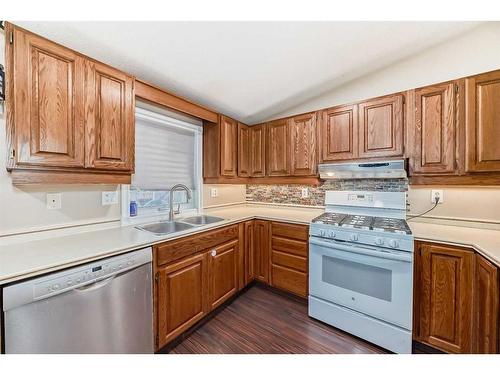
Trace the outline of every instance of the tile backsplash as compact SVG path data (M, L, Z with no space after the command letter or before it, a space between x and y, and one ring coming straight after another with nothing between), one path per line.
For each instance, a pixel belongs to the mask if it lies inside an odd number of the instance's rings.
M306 205L309 206L324 206L324 192L328 190L336 190L343 191L347 190L384 191L408 191L408 179L361 179L359 180L333 180L327 181L318 186L300 185L246 185L246 202L272 203ZM309 196L306 198L302 198L302 189L307 187Z

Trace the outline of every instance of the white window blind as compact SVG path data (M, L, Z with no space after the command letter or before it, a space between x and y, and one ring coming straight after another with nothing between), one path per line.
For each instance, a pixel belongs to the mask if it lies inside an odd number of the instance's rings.
M184 184L192 190L197 190L199 168L201 167L198 162L200 150L199 146L201 131L201 127L173 118L138 108L136 112L135 151L135 173L132 177L132 187L143 190L162 190L167 191L174 185L180 183Z

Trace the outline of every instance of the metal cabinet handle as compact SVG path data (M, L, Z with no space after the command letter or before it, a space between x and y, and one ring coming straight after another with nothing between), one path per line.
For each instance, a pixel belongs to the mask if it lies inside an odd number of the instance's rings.
M216 256L217 252L215 249L211 251L211 256L214 257Z

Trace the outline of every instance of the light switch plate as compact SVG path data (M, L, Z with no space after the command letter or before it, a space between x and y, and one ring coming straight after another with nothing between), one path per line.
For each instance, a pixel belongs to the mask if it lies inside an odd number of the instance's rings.
M438 198L438 204L442 204L444 201L444 191L442 190L431 190L431 203L435 204L435 199Z
M308 188L302 188L301 191L301 197L304 198L308 198L309 196L309 192Z
M213 199L214 198L218 197L218 189L216 188L211 188L210 191L210 195Z
M51 209L52 210L57 209L61 209L62 205L61 193L47 193L46 197L46 201L47 209Z
M118 192L116 191L103 191L102 194L102 204L103 206L107 205L111 205L118 204Z

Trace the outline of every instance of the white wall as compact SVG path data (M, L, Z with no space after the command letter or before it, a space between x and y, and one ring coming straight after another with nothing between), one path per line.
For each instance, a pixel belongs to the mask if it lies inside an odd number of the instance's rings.
M10 176L5 167L6 148L5 113L1 113L0 118L0 242L5 235L16 233L24 233L43 229L64 227L107 222L120 220L120 205L106 206L101 206L101 192L107 190L114 190L118 187L114 185L110 186L95 185L89 186L41 186L37 187L31 186L17 187L12 185ZM46 205L46 192L62 192L62 210L47 210ZM0 36L0 63L5 66L5 40L3 32Z
M216 185L204 184L203 187L203 206L207 208L217 206L230 205L232 204L245 203L246 199L246 185L238 185L220 184ZM217 197L212 198L210 192L212 188L217 188L218 193Z
M272 117L279 118L292 115L387 94L484 72L500 68L500 22L488 22L456 38L444 43L378 71L351 81L329 92Z

